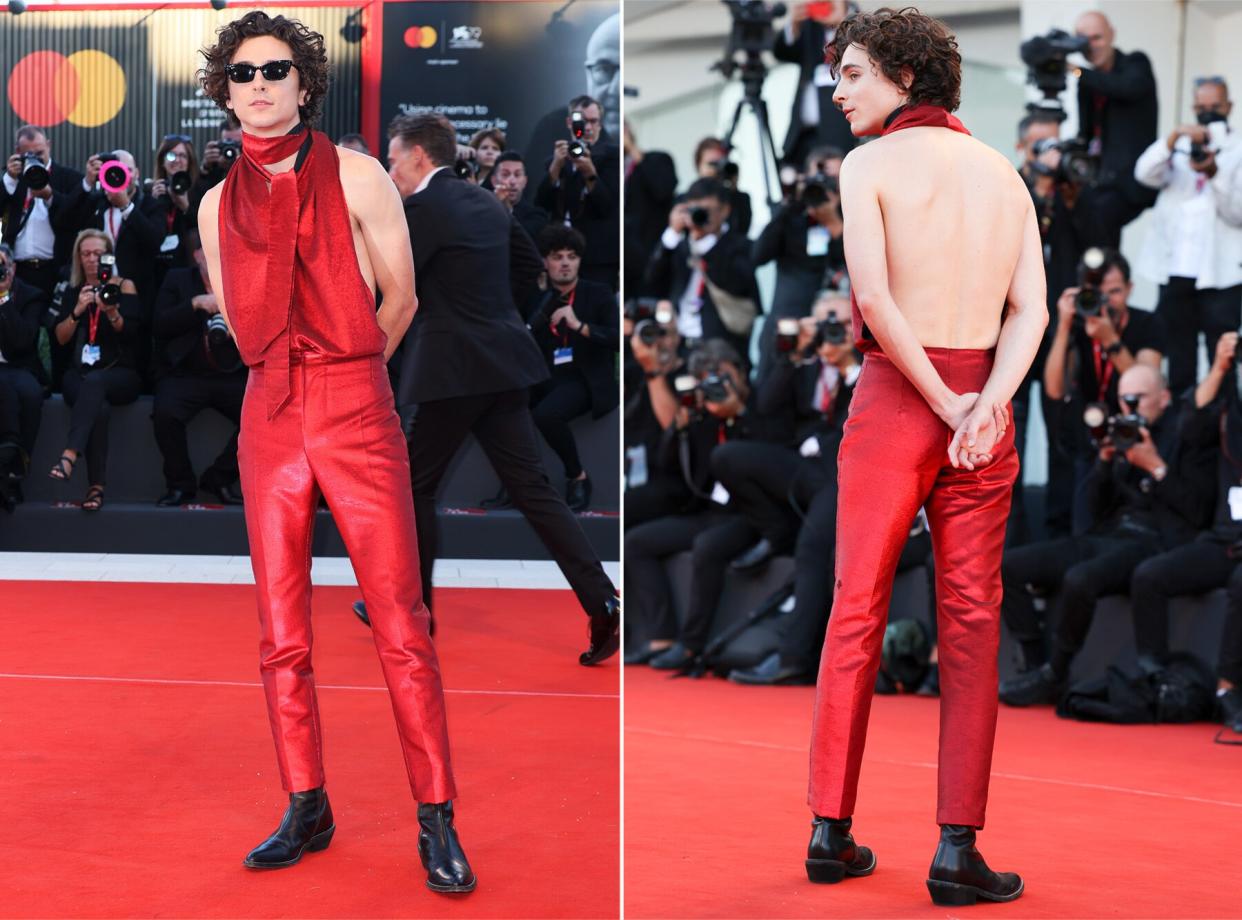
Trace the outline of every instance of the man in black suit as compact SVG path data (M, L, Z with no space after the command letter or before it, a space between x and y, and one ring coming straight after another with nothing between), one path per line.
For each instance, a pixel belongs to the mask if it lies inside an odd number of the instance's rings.
M553 221L567 224L579 230L587 240L587 250L582 263L582 277L605 284L616 291L619 283L620 253L620 157L615 144L602 129L603 109L599 102L589 96L579 96L570 101L566 121L566 139L557 141L535 195L535 204L549 213ZM570 136L575 115L579 116L583 132L581 156L572 156Z
M550 484L541 464L529 404L528 389L549 377L544 362L513 301L509 283L509 254L512 232L524 233L492 193L456 178L452 170L457 151L453 125L441 115L398 116L389 128L389 171L403 196L411 235L419 309L405 337L396 403L404 418L413 411L409 429L410 457L424 596L432 610L432 570L437 553L436 496L447 467L467 434L473 432L517 506L552 554L590 618L590 648L578 659L586 666L604 660L618 649L620 608L616 592L572 513Z
M60 270L69 263L77 229L76 220L78 202L85 191L83 174L52 160L50 142L42 127L27 125L17 129L14 154L8 158L6 171L0 187L0 221L3 225L2 242L12 248L18 277L50 297ZM41 189L32 188L25 172L29 158L37 158L47 171L48 184Z
M800 69L798 88L794 98L787 136L784 145L784 161L799 169L814 146L831 145L847 153L857 144L849 125L832 100L837 81L825 61L824 48L843 18L857 10L857 4L844 0L829 2L795 4L789 21L777 35L772 54L778 60L799 65Z
M37 353L39 323L48 306L48 298L42 291L16 277L12 253L8 245L0 244L0 506L10 511L19 499L18 484L26 472L40 425L44 393L38 377L42 372Z
M198 486L216 493L223 504L241 504L237 455L238 433L236 429L218 457L197 482L190 459L186 431L187 423L205 408L213 408L239 427L248 373L224 325L215 294L211 291L206 259L197 230L191 229L185 235L185 244L191 251L194 267L169 270L157 297L154 318L155 352L153 370L156 381L153 415L155 437L162 455L167 491L156 503L161 506L178 506L194 500Z
M676 167L670 155L662 151L644 151L636 141L627 122L624 128L625 154L625 194L624 237L626 254L624 288L625 299L629 300L647 293L642 285L645 262L659 240L674 201L677 184Z
M645 281L654 297L671 300L677 309L677 325L682 338L691 347L703 339L723 338L742 355L747 355L750 333L760 307L749 238L725 226L729 218L728 189L715 179L697 179L670 213L668 225L647 265Z
M492 185L495 195L510 212L532 241L537 240L540 233L549 221L549 214L541 208L525 202L523 198L528 182L524 161L519 153L509 150L499 155L494 163L492 175Z

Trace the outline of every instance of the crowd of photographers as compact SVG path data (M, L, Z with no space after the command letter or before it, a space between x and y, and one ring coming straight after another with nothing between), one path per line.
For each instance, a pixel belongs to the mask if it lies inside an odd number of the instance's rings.
M1196 79L1191 109L1168 135L1158 137L1156 80L1146 54L1117 49L1112 26L1102 14L1080 16L1073 35L1058 30L1024 43L1020 53L1043 97L1019 121L1017 148L1043 241L1051 321L1044 345L1013 406L1020 455L1029 462L1025 437L1033 388L1041 402L1048 477L1040 520L1029 520L1019 476L1003 561L1004 608L1016 669L999 693L1009 705L1063 702L1100 598L1130 594L1144 718L1171 719L1210 715L1214 695L1227 723L1242 732L1242 403L1237 369L1242 308L1242 142L1229 126L1230 92L1220 76ZM813 683L832 602L835 528L866 523L836 520L836 454L860 364L854 351L837 176L844 153L840 113L830 106L832 79L814 55L796 53L801 41L821 48L844 13L845 3L797 4L776 43L802 70L782 166L783 199L763 228L742 229L735 216L751 217L725 143L709 137L695 149L697 175L679 195L672 159L626 135L625 410L627 662L689 675L714 670L744 684ZM1229 606L1214 676L1169 649L1169 600L1226 587ZM879 690L938 693L934 626L894 621L886 637ZM712 630L728 573L759 574L778 556L794 557L789 582L734 628ZM1155 310L1132 305L1133 268L1117 249L1123 228L1150 207L1154 212L1135 270L1160 286ZM729 642L768 618L774 636L760 659L729 664ZM1068 55L1085 58L1078 81L1079 134L1062 138ZM930 542L920 515L898 569L931 566ZM688 601L678 617L668 562L688 551ZM776 282L766 305L759 294L754 270L774 261ZM1200 371L1200 336L1206 345L1207 371Z
M248 375L217 306L197 232L197 206L208 189L222 181L241 155L241 126L230 120L199 157L190 136L169 134L155 151L153 173L145 179L134 154L124 149L95 153L79 172L54 157L49 131L29 125L18 128L0 190L0 505L10 512L21 500L47 397L60 393L71 411L68 431L52 433L63 449L51 470L32 472L67 482L82 461L88 485L81 507L92 512L102 508L107 477L109 410L151 393L154 436L163 460L165 490L156 504L175 507L196 500L203 489L224 504L240 504L236 435ZM514 216L514 299L544 352L553 377L531 396L538 427L565 467L567 500L579 512L591 506L591 482L580 460L569 422L581 416L600 417L617 406L615 366L618 338L620 156L616 145L603 129L603 108L594 98L580 95L569 102L561 139L551 144L546 162L532 165L529 191L527 165L498 129L481 131L459 149L457 175L492 190ZM199 412L213 408L232 424L233 433L208 468L195 476L185 427ZM338 143L370 155L364 137L348 133ZM509 505L504 494L489 500L491 506Z

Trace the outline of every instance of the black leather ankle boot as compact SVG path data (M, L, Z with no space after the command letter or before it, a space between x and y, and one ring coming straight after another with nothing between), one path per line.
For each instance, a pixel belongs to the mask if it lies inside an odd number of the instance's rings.
M940 841L931 866L927 883L933 902L938 905L953 906L973 905L979 899L1000 902L1013 901L1024 892L1024 883L1017 873L997 873L989 869L975 845L976 833L974 827L958 825L942 825Z
M870 875L876 867L876 858L869 848L856 845L850 832L852 817L838 820L814 816L812 826L812 835L808 848L806 868L810 881L820 883L836 883L848 876L860 877Z
M434 891L444 893L466 893L475 889L478 880L469 865L456 833L453 823L453 804L449 801L442 803L425 803L418 806L418 816L420 828L418 842L419 852L423 867L427 872L427 887Z
M332 812L323 786L316 789L290 794L290 804L278 829L266 840L248 854L244 861L245 866L258 869L271 869L292 866L300 860L304 852L315 852L325 849L331 841L335 828Z

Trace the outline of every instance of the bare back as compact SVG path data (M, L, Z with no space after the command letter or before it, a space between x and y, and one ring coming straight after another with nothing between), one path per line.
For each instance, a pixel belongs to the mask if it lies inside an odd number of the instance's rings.
M921 127L902 130L861 147L851 154L873 180L882 215L888 283L893 299L922 346L983 349L995 347L1031 210L1030 196L1015 169L1002 155L972 137L945 128Z

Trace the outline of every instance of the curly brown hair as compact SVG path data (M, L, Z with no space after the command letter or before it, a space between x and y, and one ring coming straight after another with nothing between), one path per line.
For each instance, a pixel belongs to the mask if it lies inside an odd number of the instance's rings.
M260 10L256 10L218 29L216 44L201 51L205 58L205 66L195 74L206 95L222 109L232 114L225 104L229 97L228 79L225 69L243 41L250 38L270 35L289 45L302 89L307 93L306 104L298 108L304 124L312 127L317 123L328 87L329 73L323 37L296 20L279 15L272 17Z
M825 59L835 75L839 75L839 61L851 43L862 48L890 81L909 92L911 104L931 104L953 111L960 106L961 59L956 40L942 22L921 13L912 6L898 10L889 8L857 13L844 20L825 49ZM907 89L902 71L906 66L913 72L913 81Z

